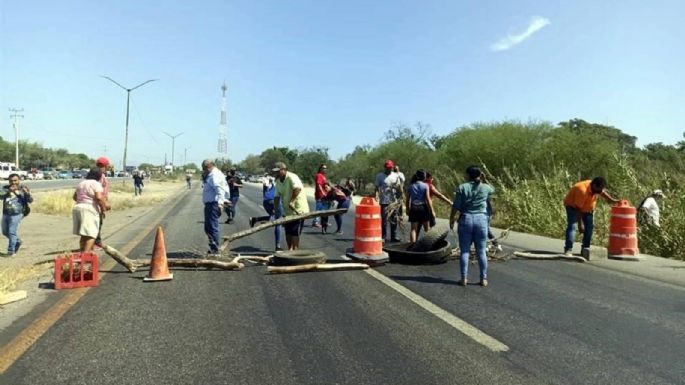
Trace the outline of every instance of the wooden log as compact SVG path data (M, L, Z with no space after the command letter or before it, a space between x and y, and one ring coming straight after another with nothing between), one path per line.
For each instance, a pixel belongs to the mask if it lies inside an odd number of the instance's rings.
M27 292L24 290L19 290L11 292L4 294L0 294L0 306L27 298Z
M548 253L542 253L524 252L516 251L512 254L519 258L529 259L536 260L569 260L581 262L588 262L584 257L574 255L572 256L565 256L564 254Z
M369 269L369 265L362 263L332 263L330 264L309 264L294 266L269 266L267 270L270 274L280 274L301 272L320 271L354 270Z
M240 238L245 237L266 229L279 225L296 221L317 217L324 217L339 214L343 214L347 212L347 209L333 209L329 210L316 211L305 214L293 215L273 220L256 226L252 228L237 232L227 236L222 236L223 243L219 250L223 251L229 246L230 242Z
M108 245L103 244L102 247L105 252L116 261L120 264L124 266L130 273L134 273L137 269L137 268L141 266L138 261L130 259L114 248Z

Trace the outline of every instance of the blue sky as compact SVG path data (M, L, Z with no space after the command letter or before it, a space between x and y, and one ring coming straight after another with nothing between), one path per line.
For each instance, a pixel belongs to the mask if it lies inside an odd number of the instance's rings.
M563 121L574 117L615 126L638 138L639 146L653 142L676 143L685 131L685 27L682 23L685 5L682 1L402 1L30 1L0 0L0 109L6 113L0 121L0 137L15 140L7 108L24 108L20 138L97 157L105 153L119 166L123 153L126 92L99 76L106 74L129 88L151 78L161 79L132 92L128 161L133 164L171 159L171 141L163 132L177 134L175 164L182 162L186 148L188 162L215 156L220 114L220 85L225 80L228 86L228 121L229 157L235 161L274 145L291 147L328 146L332 157L339 158L361 144L375 145L394 122L428 122L436 134L445 134L466 123L509 119Z

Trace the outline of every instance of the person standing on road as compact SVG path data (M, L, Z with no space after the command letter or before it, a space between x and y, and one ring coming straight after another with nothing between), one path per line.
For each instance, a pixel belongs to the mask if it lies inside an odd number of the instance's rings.
M191 186L192 174L190 173L186 173L185 178L187 185L187 189L191 189L192 185Z
M354 182L351 177L348 177L343 187L348 191L349 191L349 195L350 197L355 195L356 187Z
M144 187L143 178L138 171L135 171L133 176L134 184L134 196L138 196L142 194L142 188Z
M488 264L486 252L486 242L488 225L486 211L488 202L495 190L489 185L482 183L481 178L482 173L478 166L469 166L465 172L466 182L460 185L456 191L449 222L450 230L454 228L454 223L458 221L458 232L460 255L460 266L461 278L457 285L467 286L468 268L471 247L474 243L480 270L480 286L488 286L487 273Z
M101 172L101 177L99 181L103 189L103 195L104 203L106 210L110 210L111 208L109 201L109 182L106 176L108 168L110 167L110 162L108 158L103 156L96 160L96 166ZM99 228L98 233L95 239L95 245L101 247L102 245L101 236L101 232L104 220L104 211L101 212L102 216L99 222Z
M303 192L303 185L299 177L294 173L287 171L287 167L285 163L281 162L277 162L272 170L276 175L276 194L274 200L275 207L280 207L281 203L285 213L285 217L289 216L310 213L306 196ZM299 250L299 239L304 222L303 220L299 220L284 224L286 236L286 241L289 250Z
M496 251L502 251L502 247L493 233L490 226L492 219L495 214L495 208L492 202L492 198L487 201L486 213L488 220L488 229L487 235L488 239L492 244ZM486 174L483 173L481 176L481 182L485 184L489 184L486 178Z
M324 164L320 164L318 171L315 176L315 211L326 210L330 208L330 203L325 199L327 195L326 187L327 179L326 180L327 166ZM322 228L323 222L321 217L315 217L313 220L312 227L318 228ZM323 232L326 232L325 227Z
M375 184L375 195L381 206L382 232L382 236L384 243L386 238L386 230L388 223L390 227L390 241L397 242L401 241L397 234L397 227L402 206L403 189L402 184L403 182L398 174L393 170L395 166L393 160L386 160L384 166L384 171L376 175Z
M659 228L660 226L660 211L658 201L665 198L663 191L659 189L655 189L649 196L644 199L638 207L638 223L641 225L650 225Z
M280 218L283 212L282 202L279 202L279 207L275 207L275 202L276 188L274 178L270 176L265 177L263 184L263 206L268 215L259 217L250 217L250 227L254 227L256 223L274 220ZM280 245L281 233L281 226L279 225L274 226L275 245L275 251L283 250Z
M425 182L428 186L431 199L435 197L445 202L451 207L453 202L437 189L434 184L434 178L432 174L428 171L426 171L426 178ZM434 212L432 210L429 224L429 228L436 227L436 218ZM421 231L420 225L417 230L417 239Z
M0 197L3 201L2 234L9 239L7 252L7 256L12 256L17 253L22 244L21 240L18 236L18 228L23 217L28 204L34 201L27 186L20 185L19 174L13 173L8 177L9 184L3 187L2 191L0 191Z
M242 181L236 174L236 167L231 167L227 176L227 181L229 188L229 197L231 205L227 206L226 211L228 218L225 223L232 223L236 216L236 209L240 196L240 190L243 186Z
M606 180L602 177L595 177L594 179L581 181L572 186L563 200L567 216L567 224L565 237L564 254L571 257L576 227L577 226L580 233L583 233L581 255L585 258L590 257L587 251L591 244L592 234L594 226L593 219L593 213L598 197L599 196L614 204L621 201L610 196L606 190Z
M222 213L222 207L230 205L230 201L226 199L229 189L224 175L215 165L212 159L207 159L202 162L203 178L203 193L202 198L204 206L204 231L208 238L209 248L207 254L211 256L216 256L220 253L219 246L221 245L219 221Z
M338 185L332 186L327 183L327 195L325 199L331 203L335 202L336 206L335 209L349 209L352 201L351 195L351 191L347 190L342 187ZM344 214L335 214L334 217L336 224L336 231L333 233L336 235L343 235L342 226L342 216Z
M408 211L409 221L411 223L410 238L410 242L413 246L417 239L418 228L421 227L427 232L430 228L430 218L434 216L433 211L433 207L428 185L425 183L426 177L426 172L420 168L412 178L412 182L408 189L406 201L406 206Z
M101 220L105 217L105 213L108 209L104 195L104 189L100 182L103 172L97 167L90 170L85 179L78 184L73 195L73 199L75 204L72 210L73 230L73 234L80 236L79 246L81 252L90 252L92 251L101 227Z

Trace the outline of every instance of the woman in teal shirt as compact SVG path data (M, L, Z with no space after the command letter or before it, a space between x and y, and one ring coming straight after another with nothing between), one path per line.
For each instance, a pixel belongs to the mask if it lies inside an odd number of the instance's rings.
M460 262L461 280L457 283L461 286L467 286L468 266L471 244L475 244L476 252L480 269L480 286L487 286L487 269L488 265L486 253L486 247L488 227L487 210L488 202L495 190L489 185L481 182L482 171L476 166L469 166L466 170L465 175L467 182L460 185L455 193L455 197L450 218L450 228L453 228L456 218L458 218L458 233L460 252Z

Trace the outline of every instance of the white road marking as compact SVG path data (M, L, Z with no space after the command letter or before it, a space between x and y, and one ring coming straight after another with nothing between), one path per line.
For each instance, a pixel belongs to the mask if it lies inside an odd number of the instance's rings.
M408 289L382 274L372 269L363 270L382 283L396 291L427 311L445 322L462 333L494 352L505 352L509 350L509 347L496 339L488 335L472 325L450 313L424 298Z

